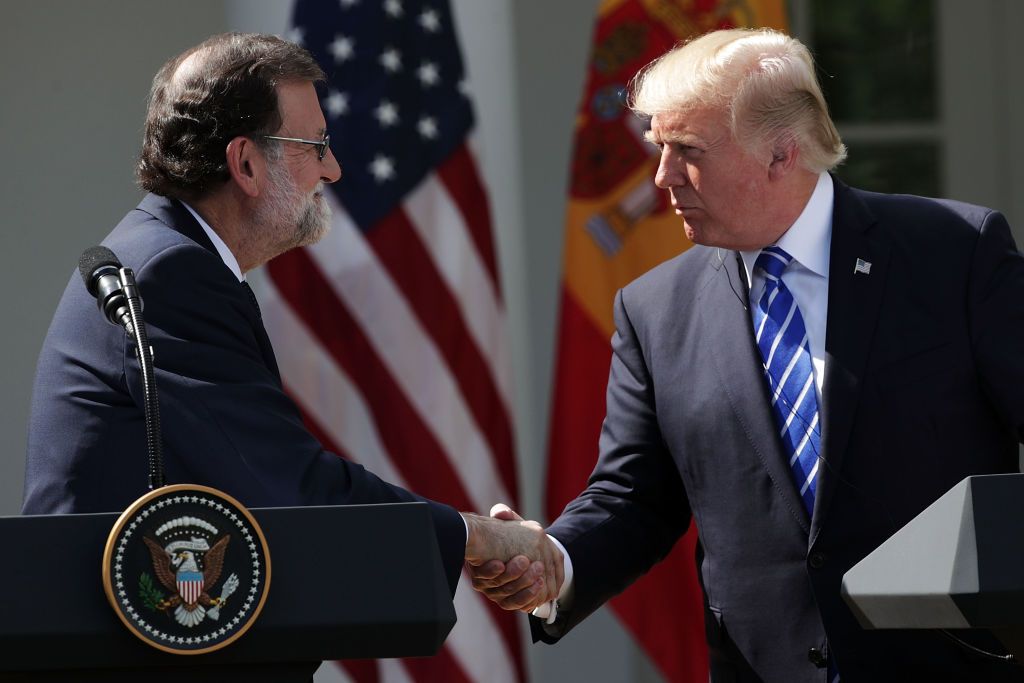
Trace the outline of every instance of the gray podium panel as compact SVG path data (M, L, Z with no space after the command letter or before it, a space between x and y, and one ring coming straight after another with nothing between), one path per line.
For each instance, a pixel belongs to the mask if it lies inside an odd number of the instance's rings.
M972 476L964 479L845 574L841 593L864 628L922 628L945 629L979 628L992 630L1019 658L1024 649L1024 474Z
M844 575L842 593L863 626L871 628L989 628L1012 627L1024 622L1024 474L968 476Z

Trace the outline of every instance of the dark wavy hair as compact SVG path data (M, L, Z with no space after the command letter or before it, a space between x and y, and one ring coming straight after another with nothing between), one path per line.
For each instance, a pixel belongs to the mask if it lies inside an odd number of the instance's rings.
M229 177L225 154L226 145L236 136L247 136L262 145L261 135L274 133L281 125L276 86L284 82L302 81L317 82L325 80L325 74L308 51L299 46L271 35L228 33L214 36L168 61L155 76L150 94L142 148L137 168L137 179L143 189L168 197L189 200L199 199L224 183ZM194 54L194 58L179 75L179 66Z

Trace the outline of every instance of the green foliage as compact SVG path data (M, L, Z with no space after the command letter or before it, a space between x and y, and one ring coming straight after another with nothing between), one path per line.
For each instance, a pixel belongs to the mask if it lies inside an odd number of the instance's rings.
M151 610L158 611L158 605L165 597L163 593L159 590L150 574L144 572L140 575L139 584L140 596L144 605Z

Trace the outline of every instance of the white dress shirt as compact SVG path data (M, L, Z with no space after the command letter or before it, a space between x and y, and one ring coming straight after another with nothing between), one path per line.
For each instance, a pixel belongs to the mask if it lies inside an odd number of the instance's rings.
M182 205L192 214L211 241L225 264L232 272L240 282L245 281L245 277L242 273L236 258L221 238L195 210L186 202L182 201Z
M780 277L791 292L804 320L811 354L818 401L820 407L823 387L828 294L829 265L834 187L829 173L821 173L812 194L800 216L775 244L792 256L793 260ZM747 281L750 285L749 298L752 323L754 310L764 291L765 281L763 271L753 269L761 250L740 252L746 271Z
M775 244L792 256L793 260L782 275L782 280L790 290L804 319L812 360L817 396L820 407L823 387L828 294L829 263L834 195L833 181L827 172L822 172L819 176L811 196L798 218ZM550 537L564 554L565 578L557 600L540 606L532 613L550 624L555 621L558 606L565 605L571 598L573 572L571 559L562 544ZM765 280L762 270L754 271L754 265L761 250L740 252L750 287L749 294L751 321L753 327L753 311L764 290Z

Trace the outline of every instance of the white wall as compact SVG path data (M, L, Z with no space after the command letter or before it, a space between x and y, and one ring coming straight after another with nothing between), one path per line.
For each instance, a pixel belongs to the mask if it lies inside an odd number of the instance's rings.
M0 235L0 292L5 292L4 330L0 337L2 389L0 403L0 514L17 514L21 502L29 397L37 354L57 302L83 250L99 241L141 196L133 184L133 168L140 144L146 97L154 73L167 58L225 27L221 3L202 0L178 0L174 3L113 0L94 2L34 0L0 6L0 200L4 219Z

